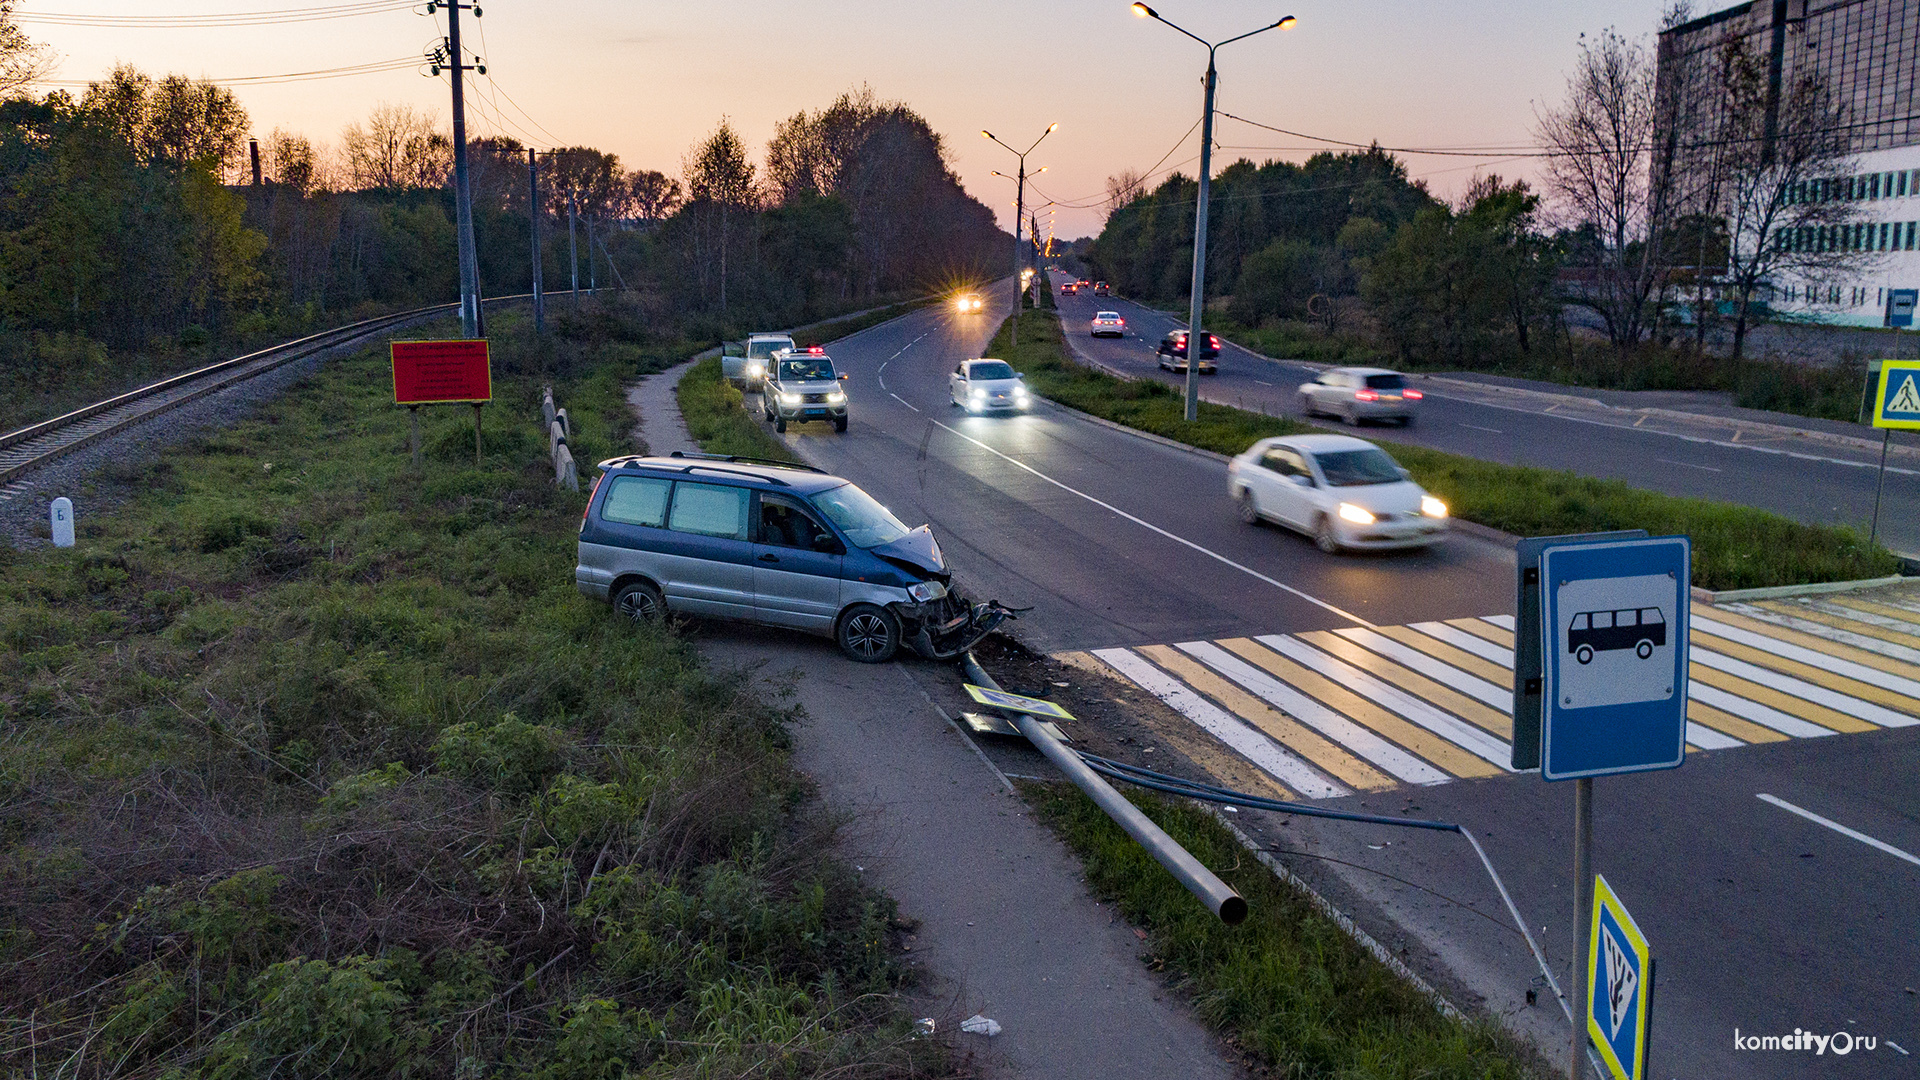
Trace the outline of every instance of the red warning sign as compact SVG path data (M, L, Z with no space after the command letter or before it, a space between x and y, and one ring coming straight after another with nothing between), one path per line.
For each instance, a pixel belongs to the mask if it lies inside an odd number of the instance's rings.
M483 403L491 400L491 387L488 342L484 340L395 341L390 343L395 404L414 405L440 403Z

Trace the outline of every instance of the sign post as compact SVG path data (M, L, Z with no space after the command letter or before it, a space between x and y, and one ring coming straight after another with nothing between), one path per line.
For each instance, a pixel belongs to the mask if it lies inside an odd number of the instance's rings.
M1686 536L1652 537L1638 531L1522 540L1518 554L1514 768L1540 767L1545 781L1575 781L1575 936L1573 986L1585 988L1600 969L1592 958L1589 914L1595 878L1591 865L1594 776L1677 768L1685 759L1691 547ZM1580 1080L1591 1026L1577 1020L1572 1033L1571 1080Z
M1883 360L1878 362L1879 376L1872 426L1883 429L1883 442L1869 540L1870 546L1877 537L1877 523L1881 505L1891 433L1895 429L1920 429L1920 360Z
M1592 879L1594 892L1589 923L1590 949L1587 966L1592 973L1585 986L1584 1024L1576 1024L1592 1041L1615 1080L1642 1080L1646 1075L1654 965L1649 942L1603 877Z
M491 399L490 359L487 339L390 342L395 404L408 407L411 415L411 447L414 466L420 467L419 407L433 404L471 404L475 412L475 467L482 464L481 410Z

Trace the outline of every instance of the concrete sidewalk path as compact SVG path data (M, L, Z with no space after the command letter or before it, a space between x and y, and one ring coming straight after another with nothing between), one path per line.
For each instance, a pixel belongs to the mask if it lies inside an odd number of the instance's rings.
M675 390L679 381L699 358L695 358L645 377L627 387L627 401L637 417L640 427L639 436L649 454L664 456L676 451L694 452L699 449L689 432L678 407Z

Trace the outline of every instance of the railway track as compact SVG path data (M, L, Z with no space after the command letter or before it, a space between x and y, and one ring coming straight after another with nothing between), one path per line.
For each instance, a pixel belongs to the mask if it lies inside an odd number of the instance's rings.
M414 309L351 324L177 375L0 436L0 487L65 455L199 399L327 349L353 343L386 330L433 315L458 310L458 305L449 303ZM493 300L510 300L516 297L500 297Z

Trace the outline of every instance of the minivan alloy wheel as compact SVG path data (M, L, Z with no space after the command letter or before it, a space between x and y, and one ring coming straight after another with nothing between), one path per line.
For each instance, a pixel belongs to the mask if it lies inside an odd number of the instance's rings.
M838 644L849 658L864 663L881 663L891 659L899 646L901 633L897 620L888 612L874 605L859 605L848 612L841 622L837 634Z

